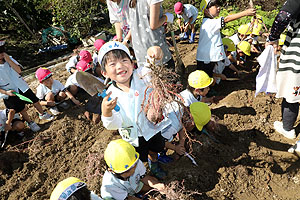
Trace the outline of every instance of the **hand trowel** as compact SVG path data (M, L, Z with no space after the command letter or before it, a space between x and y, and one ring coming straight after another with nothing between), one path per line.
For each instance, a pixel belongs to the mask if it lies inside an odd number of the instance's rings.
M106 95L107 97L105 86L103 83L94 76L89 73L80 71L76 73L76 79L78 83L89 95L94 96L96 93L99 97L100 95L103 99ZM117 104L114 109L115 111L119 111L120 109L120 108ZM111 100L110 96L108 100Z

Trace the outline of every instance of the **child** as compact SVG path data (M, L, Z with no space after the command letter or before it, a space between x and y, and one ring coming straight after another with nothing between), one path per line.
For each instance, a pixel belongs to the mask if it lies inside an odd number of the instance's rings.
M53 79L52 74L50 70L46 68L39 68L36 72L36 76L41 84L37 87L37 91L36 96L40 99L41 105L45 106L49 106L51 111L53 115L58 115L59 113L58 108L55 106L59 103L65 100L67 97L71 99L74 104L78 105L81 103L76 99L75 99L73 95L68 91L62 83L57 80ZM67 104L64 105L67 106Z
M23 131L25 127L23 122L20 118L19 114L15 114L14 110L4 109L5 110L0 110L0 135L0 148L3 148L5 144L8 131L17 132L18 135L22 137L25 134L21 131Z
M128 45L130 44L131 37L131 33L129 23L129 6L130 0L106 0L107 5L108 7L110 22L112 24L114 24L116 32L116 41L123 42L123 44Z
M238 76L240 72L239 71L230 61L228 57L225 57L225 59L221 61L218 61L214 69L214 78L216 78L216 83L219 84L220 80L225 80L229 77L236 77ZM225 49L226 56L229 56L231 51L236 51L236 48L232 40L228 38L223 38L222 40L224 47L224 51ZM234 74L235 73L237 74Z
M80 58L79 62L76 65L76 70L67 80L65 86L71 93L71 94L75 96L81 88L76 80L76 72L79 71L84 71L92 73L92 67L93 69L92 61L92 57L89 51L83 50L81 50L79 54Z
M72 57L71 57L66 65L66 68L69 73L72 74L76 71L76 65L79 60L79 54L78 56L79 52L78 49L74 49L73 52Z
M161 192L165 189L164 183L161 183L155 178L146 174L146 169L145 167L139 158L139 154L131 144L121 139L117 139L119 140L114 140L109 143L104 153L104 158L109 168L106 170L102 180L101 193L102 198L107 199L115 199L120 200L129 199L144 199L139 197L146 193L152 189L155 189Z
M0 93L2 93L0 98L4 98L4 103L7 109L13 109L16 114L20 112L22 116L28 124L29 127L34 131L38 131L39 127L32 121L30 119L26 111L25 106L25 102L19 99L14 93L15 92L19 93L24 96L28 98L33 102L33 106L37 109L40 119L51 120L53 119L53 116L43 111L42 107L40 104L39 100L32 91L27 84L23 79L20 74L21 73L21 69L18 62L14 61L5 53L5 49L3 45L0 48Z
M218 0L201 0L208 3L204 7L204 16L202 24L200 30L199 40L198 44L196 60L197 60L197 69L205 71L209 77L213 77L213 70L216 63L217 62L225 59L226 56L222 42L221 36L220 29L224 27L225 23L241 18L241 17L255 15L255 9L249 9L236 14L230 15L216 19L214 18L219 16L220 10L220 4Z
M238 29L238 32L235 34L229 37L229 39L230 39L234 42L235 46L237 46L239 42L240 42L246 38L246 36L251 34L251 32L249 24L242 24L244 25L240 25Z
M214 80L207 75L204 71L200 70L197 70L193 72L188 76L188 84L187 89L181 92L180 94L181 96L184 100L184 105L188 107L192 104L192 103L202 101L200 102L211 103L215 103L214 97L207 98L206 96L210 89L209 87L213 82Z
M52 192L50 198L50 200L101 200L103 199L99 197L92 191L88 190L86 183L77 178L73 177L69 177L58 183Z
M236 51L232 51L231 54L227 54L229 59L232 62L230 63L235 63L239 66L245 68L244 63L245 65L246 59L246 55L249 56L251 56L251 45L250 43L246 41L241 41L237 46L237 47Z
M166 68L175 69L175 63L173 59L168 45L166 41L166 37L164 33L165 30L163 25L167 22L173 23L174 17L172 13L165 13L163 16L163 10L161 5L164 0L155 0L143 1L131 0L131 8L129 9L130 21L132 37L132 46L134 50L137 61L138 68L142 66L146 63L147 50L152 46L160 46L163 52L164 56L162 60L163 64L165 64Z
M141 108L144 98L147 102L147 97L152 89L148 89L146 95L145 92L147 87L146 78L140 75L144 69L144 67L140 67L134 72L134 65L130 57L129 49L121 43L117 42L107 42L101 49L98 57L99 63L101 63L102 72L103 76L112 80L112 83L107 90L108 96L103 99L102 106L102 114L101 118L104 127L110 130L118 130L123 139L131 143L137 150L140 153L142 162L147 162L148 155L150 160L150 171L156 176L162 178L166 175L159 166L157 162L157 153L162 151L165 146L164 139L161 135L161 130L162 130L171 124L171 120L165 118L156 124L148 120L145 113ZM117 104L120 108L120 112L115 112L114 108ZM115 99L108 100L110 96Z
M188 32L189 27L191 27L191 37L189 41L189 43L194 43L195 35L196 35L195 31L195 27L194 25L198 15L198 9L192 5L190 4L182 4L181 2L177 2L174 6L174 10L177 15L178 19L177 22L180 28L180 30L183 36L182 38L183 40L187 40L189 37L187 32ZM182 17L184 19L184 23L182 27L181 25L181 21Z
M92 70L97 73L98 61L98 53L100 49L105 43L105 41L101 39L97 39L94 43L94 46L96 50L95 51L93 54L93 56L92 56L94 68L96 70ZM98 73L101 74L101 73L102 72Z

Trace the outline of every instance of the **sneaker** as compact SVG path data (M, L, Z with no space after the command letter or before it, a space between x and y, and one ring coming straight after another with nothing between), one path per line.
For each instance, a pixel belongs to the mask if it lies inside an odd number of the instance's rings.
M150 167L150 171L156 178L160 179L164 179L167 175L165 171L160 167L158 162L153 162L148 159L149 167Z
M293 153L296 151L296 152L300 153L300 141L297 142L297 143L288 149L288 152Z
M49 110L54 116L58 115L60 113L57 107L55 106L56 107L51 107Z
M3 148L6 142L6 137L7 139L8 132L3 132L5 131L1 132L0 139L0 148Z
M287 138L291 139L295 139L296 137L295 130L293 129L289 131L284 130L283 127L283 123L278 121L275 121L274 124L274 129L281 134Z
M48 113L46 112L45 112L41 115L39 115L39 119L43 120L47 120L50 121L54 119L54 117Z
M32 121L32 122L27 123L27 124L32 131L34 132L38 132L40 129L40 128L36 123Z

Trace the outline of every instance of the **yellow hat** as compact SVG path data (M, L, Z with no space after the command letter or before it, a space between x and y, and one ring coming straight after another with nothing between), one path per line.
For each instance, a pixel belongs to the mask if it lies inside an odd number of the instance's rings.
M242 24L244 25L240 25L238 29L238 33L246 35L251 34L250 26L247 24Z
M263 19L261 15L256 14L255 16L257 20L254 19L254 16L251 18L251 21L255 20L255 23L257 23L257 22L261 24L263 23Z
M247 55L250 56L251 55L250 50L251 52L251 44L249 42L245 41L242 41L236 46Z
M74 193L78 190L86 186L86 183L82 182L80 179L73 177L69 177L58 183L57 185L51 194L50 199L51 200L65 200L67 199Z
M117 139L119 140L114 140L109 143L104 153L104 158L108 166L116 173L122 173L130 169L137 162L139 158L139 154L131 144L121 139Z
M258 23L254 23L252 31L252 34L257 35L257 36L261 34L260 33L262 29L262 24Z
M230 39L228 38L223 38L222 40L224 47L225 50L230 51L235 51L236 49L234 42Z
M190 105L190 111L194 120L196 126L199 131L202 131L203 127L204 126L210 121L211 115L211 111L207 104L202 102L195 102Z
M286 39L286 34L281 34L280 37L278 45L283 45Z
M211 0L202 0L200 4L200 12L204 12L204 11Z
M188 82L190 86L194 88L199 89L205 88L212 84L213 80L213 78L210 78L204 71L200 70L197 70L189 74L188 78Z

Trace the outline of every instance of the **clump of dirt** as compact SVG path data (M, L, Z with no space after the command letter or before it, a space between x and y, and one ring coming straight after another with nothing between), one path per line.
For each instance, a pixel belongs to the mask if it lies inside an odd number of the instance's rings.
M272 123L276 120L280 120L280 106L281 100L275 99L274 95L260 94L254 98L255 88L255 77L257 73L255 58L253 56L243 72L239 81L231 82L223 82L214 88L224 98L218 103L210 106L213 114L217 116L221 125L221 132L213 135L221 143L216 143L205 135L191 135L192 138L199 140L202 144L194 143L192 154L199 166L194 166L189 159L184 156L167 165L163 166L168 172L168 176L164 181L174 191L178 191L178 198L183 199L243 199L247 200L260 199L297 199L300 182L300 163L297 156L291 154L286 151L296 140L287 140L273 130ZM30 199L35 200L48 199L53 189L58 182L70 176L74 176L86 181L90 189L100 194L101 181L106 167L103 157L104 150L109 141L120 137L117 133L105 130L101 124L94 125L83 116L84 106L74 107L62 112L52 123L36 120L36 111L30 106L29 113L43 129L39 133L33 133L26 129L25 138L21 141L11 135L5 150L0 153L0 199L13 200L17 199L21 200ZM190 44L181 41L178 45L184 64L187 66L186 75L196 68L195 57L197 43ZM65 83L68 75L63 64L53 69L55 79ZM32 88L36 88L38 81L32 76L27 79ZM168 152L173 156L172 152Z

